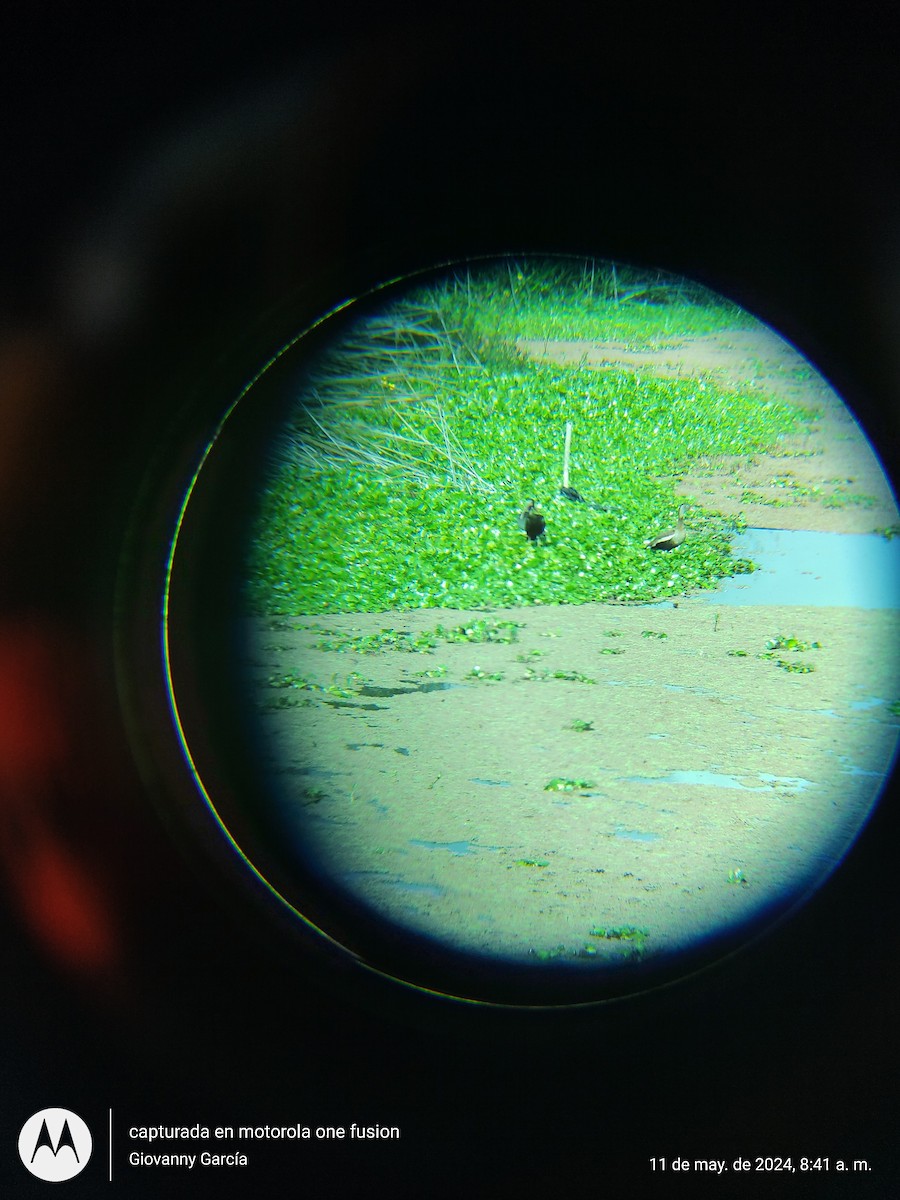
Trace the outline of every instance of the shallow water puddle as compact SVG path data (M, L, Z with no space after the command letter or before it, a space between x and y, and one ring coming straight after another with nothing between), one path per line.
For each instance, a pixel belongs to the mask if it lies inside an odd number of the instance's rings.
M708 599L709 603L739 605L764 605L771 604L900 609L900 540L886 538L878 534L850 534L813 531L750 528L734 536L732 548L736 557L750 559L758 568L753 573L726 579Z
M638 830L628 830L623 827L619 826L614 830L614 836L621 839L646 843L654 842L660 840L660 835L650 832L646 832Z
M851 760L848 756L837 753L836 756L841 765L841 773L856 776L861 776L877 778L885 778L888 772L881 770L867 769L859 766Z
M447 889L437 884L429 883L419 883L396 876L390 876L378 871L359 870L345 873L343 877L346 883L351 884L362 882L370 883L374 882L396 891L439 898L446 894Z
M431 850L445 850L454 855L464 855L474 853L485 847L475 846L467 841L441 842L428 841L419 839L409 839L410 845Z
M764 782L762 787L754 787L743 783L734 776L708 771L682 771L676 770L659 777L630 776L625 778L622 782L646 784L670 784L707 787L720 787L755 792L769 791L773 785L778 786L783 790L800 791L812 785L811 781L799 778L780 777L761 773L758 777Z

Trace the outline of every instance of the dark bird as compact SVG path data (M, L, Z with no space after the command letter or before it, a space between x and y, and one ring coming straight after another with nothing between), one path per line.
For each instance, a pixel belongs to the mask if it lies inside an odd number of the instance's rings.
M650 549L667 551L672 550L684 542L686 536L686 532L683 519L686 506L682 504L679 508L676 526L652 539L648 544Z
M523 529L530 541L534 541L545 533L545 523L543 515L535 510L535 503L533 499L519 516L518 521L519 528Z
M570 487L561 487L559 491L560 497L573 503L579 503L584 504L586 508L592 509L599 512L607 513L615 510L607 506L588 500L575 489Z

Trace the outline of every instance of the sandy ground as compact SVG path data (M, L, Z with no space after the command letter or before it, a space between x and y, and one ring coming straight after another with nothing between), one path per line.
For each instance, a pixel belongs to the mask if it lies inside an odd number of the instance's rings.
M741 932L808 893L838 864L864 821L890 768L900 723L888 706L899 697L900 615L896 610L717 606L704 595L661 608L594 605L497 611L493 614L426 611L250 622L246 662L264 729L266 787L278 794L285 823L343 887L383 917L460 949L535 964L562 958L595 971L689 948L712 933ZM529 353L597 365L640 359L640 370L715 372L738 381L751 377L819 414L802 437L752 460L707 463L678 481L677 492L761 526L860 532L895 524L899 515L876 459L841 401L780 340L764 333L734 333L696 340L680 348L637 356L614 346L559 343L525 347ZM430 655L385 648L372 655L321 648L329 630L345 635L461 626L486 617L517 623L514 643L441 643ZM765 655L767 641L780 634L820 646L779 656L815 669L789 672ZM827 505L837 487L874 498L869 507ZM288 675L332 685L332 693L271 686ZM747 490L782 503L746 504Z

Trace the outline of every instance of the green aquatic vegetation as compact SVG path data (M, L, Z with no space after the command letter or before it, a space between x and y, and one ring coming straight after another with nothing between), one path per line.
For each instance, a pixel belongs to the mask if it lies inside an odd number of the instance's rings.
M897 700L890 703L887 707L890 714L896 716L900 716L900 700Z
M548 860L539 860L521 859L516 861L515 865L532 868L544 868L550 865Z
M885 540L890 541L895 537L900 536L900 524L894 524L876 531L873 531L881 535Z
M579 719L576 719L567 727L576 732L583 732L592 731L594 726L592 721L587 721Z
M362 317L315 362L274 454L261 494L246 566L246 605L261 616L456 607L464 610L616 600L638 602L713 587L736 569L725 519L695 511L689 537L668 563L646 546L646 533L674 510L669 481L701 458L767 449L796 426L795 410L750 388L727 389L708 379L660 377L627 369L597 371L533 362L510 353L515 338L533 336L598 337L620 337L615 321L629 318L632 338L682 338L693 322L734 324L739 311L679 282L642 276L621 289L605 267L589 276L568 266L508 270L508 264L419 290ZM590 504L567 504L558 494L565 422L573 422L572 477ZM517 525L517 515L532 496L546 518L546 544L528 542Z
M562 778L554 778L544 785L543 791L566 792L582 791L596 786L593 781L577 780Z
M730 870L727 877L728 884L737 885L749 886L749 882L741 868Z
M546 652L538 649L533 649L525 653L517 655L515 661L519 663L526 663L532 660L546 656Z
M641 638L649 638L666 639L669 635L664 632L659 632L648 630L644 630L641 634Z
M599 653L603 655L620 655L625 653L624 648L613 648L607 647L600 649Z
M747 650L737 649L734 650L730 650L726 652L728 656L737 657L749 657Z

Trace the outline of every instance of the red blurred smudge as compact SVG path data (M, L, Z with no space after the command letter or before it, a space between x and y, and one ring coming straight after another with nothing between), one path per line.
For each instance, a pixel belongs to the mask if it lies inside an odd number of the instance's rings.
M121 943L113 894L94 850L81 846L67 829L87 820L88 814L70 810L80 802L81 786L76 750L78 724L85 712L72 711L73 697L65 695L64 682L78 679L71 642L55 631L45 632L34 623L12 623L0 629L0 870L26 925L43 949L61 966L91 975L111 973L118 964Z
M47 830L21 861L11 864L10 879L29 928L49 954L63 965L76 970L97 973L110 971L118 956L118 939L105 890L90 873L88 864L79 859Z

